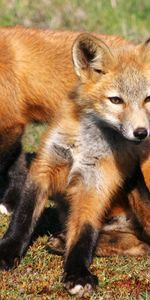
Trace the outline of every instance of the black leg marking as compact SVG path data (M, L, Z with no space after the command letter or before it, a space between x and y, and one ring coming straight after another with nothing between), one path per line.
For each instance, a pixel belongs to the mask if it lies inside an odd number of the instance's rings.
M26 251L29 244L33 228L32 219L34 209L37 195L38 191L38 188L32 184L31 183L27 183L26 188L23 193L22 198L19 205L13 215L8 229L3 238L0 242L0 268L8 270L9 269L16 265L16 262L19 261Z
M22 150L21 141L21 137L19 137L13 145L11 145L7 151L8 152L3 153L2 154L0 149L0 202L3 202L3 197L5 192L9 185L10 179L8 173L10 169L17 159L20 154Z
M6 209L8 213L9 213L15 210L18 205L21 197L21 193L23 189L28 172L29 166L30 168L31 161L35 158L35 154L33 153L21 153L21 154L18 158L10 168L8 175L9 182L8 187L5 192L2 199L2 203Z
M6 190L2 200L2 204L6 207L7 211L10 212L14 210L19 204L21 193L27 174L27 169L24 155L22 154L20 158L14 164L11 168L9 172L8 171L9 183L8 187Z
M64 268L64 278L65 288L67 289L69 293L73 295L77 294L80 296L84 296L90 294L94 288L95 288L98 283L98 281L97 276L93 275L88 269L88 268L91 263L96 244L96 243L98 236L98 232L94 230L91 226L92 225L85 225L83 230L78 241L77 242L73 247L67 257L66 260Z
M4 153L1 153L0 158L0 174L4 175L5 174L7 173L10 167L16 160L21 153L22 149L21 141L21 137L18 137L14 144L10 146L8 150Z

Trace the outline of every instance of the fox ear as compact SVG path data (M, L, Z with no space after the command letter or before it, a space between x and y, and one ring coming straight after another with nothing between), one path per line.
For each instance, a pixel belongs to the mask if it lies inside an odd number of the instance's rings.
M105 73L105 68L107 63L109 65L111 58L112 60L112 55L110 50L108 46L101 40L96 38L90 34L86 33L84 34L80 34L73 44L72 53L72 55L74 66L76 73L79 77L85 76L85 75L89 74L89 71L95 71L101 73Z
M150 66L150 37L143 45L142 43L141 52L141 53L145 63L149 65L147 66Z

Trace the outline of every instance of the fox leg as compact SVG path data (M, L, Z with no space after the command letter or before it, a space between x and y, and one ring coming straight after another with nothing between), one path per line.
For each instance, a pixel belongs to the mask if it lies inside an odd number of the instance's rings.
M4 236L0 242L0 268L4 269L8 269L13 267L19 261L26 251L30 241L32 233L34 229L35 225L41 214L43 210L49 194L63 192L65 187L66 179L68 175L68 169L69 169L67 164L60 164L53 156L52 160L50 156L43 151L43 157L38 157L33 163L30 170L26 180L19 205L12 216L10 224L7 231Z
M150 245L150 193L145 183L142 173L140 173L138 178L136 188L130 193L128 197L129 199L129 203L133 212L139 223L144 230L144 232L141 232L141 237L143 236L144 238L144 234L145 232L147 236L146 239L146 243L147 241Z
M99 237L96 249L96 255L101 256L116 255L140 255L144 256L150 255L150 193L148 187L148 180L146 185L143 175L140 169L138 170L136 181L136 185L133 190L132 189L128 195L128 198L130 213L127 218L122 217L114 219L114 224L111 226L116 227L114 231L109 225L103 227ZM124 201L126 201L125 196L124 194L123 197ZM144 174L147 180L147 173Z
M3 196L3 204L0 205L1 209L3 208L4 212L4 213L9 214L16 209L16 208L19 204L21 192L23 190L24 184L29 170L30 160L32 156L32 161L34 157L35 159L35 155L30 153L26 153L22 152L20 156L16 160L10 168L8 172L8 176L9 182L8 187L5 192Z
M24 126L23 125L19 125L3 132L3 134L0 134L0 204L0 212L4 212L5 210L7 213L7 209L5 203L5 193L7 193L7 189L9 186L9 181L10 181L8 172L17 159L20 154L22 150L21 142L21 138L23 134L24 130Z
M78 294L81 296L92 291L93 287L94 289L98 283L97 277L91 273L88 269L92 261L93 254L96 244L100 225L99 222L99 216L97 210L93 210L93 206L98 207L99 205L99 197L96 195L94 195L94 191L86 191L86 187L78 185L76 187L76 191L69 191L69 197L71 197L70 210L67 226L68 230L66 240L66 251L64 269L64 279L65 287L71 295Z
M137 238L134 228L132 232L122 232L118 230L112 231L103 231L100 233L96 249L96 256L105 256L103 257L109 256L120 255L125 256L123 255L136 256L149 256L150 254L150 246L146 243Z
M111 217L111 222L105 223L100 233L96 249L96 255L99 256L125 255L138 256L136 255L146 256L150 255L150 193L146 185L142 174L140 169L138 168L136 176L135 186L133 190L131 189L130 194L126 192L122 194L119 191L119 202L121 206L123 202L124 203L129 203L128 210L124 210L124 214L119 216L120 215L115 214L115 217Z
M73 178L71 185L67 190L67 194L70 207L67 226L66 248L64 270L64 280L65 286L69 293L73 295L76 294L83 296L89 295L98 283L97 277L90 272L89 267L91 263L96 245L100 229L101 229L104 216L111 203L112 197L112 193L117 191L118 183L120 180L118 172L114 172L116 177L111 175L113 173L107 172L110 165L109 160L108 163L101 164L101 171L102 176L97 178L97 173L89 175L91 167L83 174L88 176L88 183L83 177L78 175L78 180Z
M21 124L17 125L16 126L4 131L1 135L0 133L0 176L6 175L4 174L7 173L7 172L9 168L13 163L21 152L22 148L21 147L21 138L23 134L24 130L24 125L19 125Z

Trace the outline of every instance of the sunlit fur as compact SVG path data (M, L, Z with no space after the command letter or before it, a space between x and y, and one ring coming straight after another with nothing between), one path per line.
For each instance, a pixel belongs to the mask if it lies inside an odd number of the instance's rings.
M72 88L77 84L78 80L73 67L71 56L71 50L73 42L79 34L78 32L58 31L54 31L38 29L28 29L17 25L16 27L0 28L0 121L0 132L1 138L0 149L0 153L7 151L14 142L22 133L26 124L33 121L45 121L49 122L53 119L58 117L59 113L59 108L64 99ZM118 43L126 44L126 41L118 37L93 34L103 39L111 45L112 44L117 47Z
M21 149L21 138L24 132L25 126L32 121L46 122L50 123L54 120L60 119L60 108L64 99L66 99L70 90L78 84L78 79L74 70L71 55L71 50L73 43L79 34L79 32L59 31L53 31L46 29L31 29L20 26L15 27L0 28L0 172L1 178L7 177L8 169L18 156ZM119 37L101 35L94 33L94 35L103 39L110 45L114 47L121 43L125 46L128 42ZM7 178L4 179L6 183Z
M65 193L70 208L67 223L66 249L65 256L66 287L71 294L71 287L68 282L71 280L73 265L78 263L78 255L75 250L87 225L94 230L95 234L101 229L104 216L110 208L112 200L123 187L126 180L132 178L139 163L144 147L144 142L139 145L135 143L136 139L133 135L134 130L139 127L145 127L149 133L149 105L145 100L148 96L147 92L150 86L147 69L144 60L143 52L149 51L149 45L142 46L136 48L131 46L127 47L125 52L122 47L118 50L103 48L103 44L89 36L81 36L81 41L84 42L89 52L94 50L94 55L98 56L96 70L85 51L79 47L76 56L73 47L73 56L75 67L81 83L73 95L72 103L62 110L67 113L63 119L50 131L42 145L41 153L35 167L31 169L32 179L31 186L37 182L38 189L46 181L46 189L51 194L59 192ZM149 194L143 181L137 181L136 189L129 198L129 203L138 220L143 226L146 233L149 237L149 211L150 207ZM119 244L117 244L118 235L116 234L115 238L119 254L119 248L123 253L135 255L140 253L149 252L149 247L142 245L134 235L131 239L133 243L133 248L128 250L125 246L123 234ZM124 101L123 105L110 103L109 98L114 91ZM42 187L37 198L37 203L42 200ZM80 45L80 36L74 46L77 51L77 45ZM75 274L75 278L72 283L76 286L78 281ZM93 246L89 244L89 251L92 251ZM40 172L38 174L37 169L38 163ZM37 215L33 218L38 219L39 209ZM127 233L125 240L130 237ZM61 173L65 167L65 174ZM41 207L43 210L44 204L44 200ZM98 250L105 255L106 252ZM115 248L113 253L118 253ZM89 264L90 260L85 263ZM142 195L144 199L141 201Z
M104 218L110 209L113 202L123 189L131 193L129 198L129 204L138 221L144 229L148 242L150 230L149 217L150 206L149 193L140 170L140 160L143 153L148 156L146 142L135 143L136 139L133 135L133 131L138 128L146 128L149 133L149 103L145 101L148 96L147 91L150 87L150 82L148 76L148 70L147 57L149 53L149 42L137 47L129 45L115 49L87 33L78 37L73 46L72 53L76 72L79 77L79 84L75 91L70 94L70 101L64 99L61 106L59 119L54 119L41 144L40 150L29 171L22 194L20 204L0 245L0 266L5 269L13 266L16 256L20 259L26 250L35 225L44 208L48 195L53 196L59 194L65 196L69 209L66 225L66 242L64 272L64 285L71 295L74 291L83 296L87 293L88 286L91 291L97 284L97 278L89 270L99 234L103 227ZM108 94L114 90L124 102L123 108L116 108L119 104L109 103ZM134 118L138 112L138 119ZM114 117L116 122L111 122Z
M139 141L134 135L134 131L138 128L145 128L149 134L150 99L146 101L150 94L150 80L149 63L147 56L150 48L149 43L136 47L129 45L125 48L121 46L116 49L112 48L104 47L102 42L93 39L95 46L91 46L91 42L87 39L85 42L89 43L89 50L91 48L91 52L95 50L95 57L91 61L82 62L81 58L82 54L83 41L78 41L78 53L76 50L76 45L73 55L75 67L82 83L79 88L79 103L84 109L84 105L86 112L92 113L98 118L109 126L120 132L125 138L134 141ZM118 97L122 99L122 104L115 104L110 101L110 97ZM101 71L101 73L94 72L95 69ZM88 64L85 66L85 62Z

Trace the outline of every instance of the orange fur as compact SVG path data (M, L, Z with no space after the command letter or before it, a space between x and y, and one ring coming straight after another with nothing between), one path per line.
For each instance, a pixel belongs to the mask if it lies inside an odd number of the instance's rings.
M112 60L108 49L104 47L106 54L102 71L108 73L107 78L94 71L98 66L95 58L94 65L82 67L80 65L82 62L82 55L75 49L73 53L74 57L79 56L79 61L75 63L76 73L81 72L80 75L82 84L78 88L71 96L78 105L77 106L64 100L62 107L59 111L63 118L58 122L55 118L51 128L42 144L39 157L35 163L35 173L31 167L31 175L34 180L34 184L38 186L43 190L46 182L46 189L49 189L50 195L57 192L66 193L67 198L70 206L70 212L67 223L68 232L67 235L67 243L66 248L68 253L80 235L85 223L88 222L96 230L102 227L102 222L105 214L112 209L109 216L130 215L129 210L129 203L132 207L133 211L139 215L139 219L149 234L149 223L144 223L148 215L146 211L146 202L141 200L141 195L135 190L130 194L128 203L127 195L123 194L123 200L118 195L119 190L122 186L125 178L132 174L133 166L136 165L140 154L142 159L147 153L147 143L141 148L131 143L126 146L126 154L123 156L124 143L120 149L120 152L116 152L114 156L109 155L102 159L96 160L96 166L97 172L102 175L100 193L92 180L92 175L85 188L84 179L79 171L75 172L67 188L67 178L71 168L72 160L70 164L64 160L63 162L52 150L54 157L49 155L47 146L49 140L53 140L53 135L57 127L59 128L58 132L64 137L65 142L68 147L73 147L79 156L77 139L79 128L79 120L80 110L92 109L97 113L104 114L104 120L106 108L104 104L102 112L99 103L107 100L105 94L111 85L112 79L117 73L122 74L123 66L129 63L130 69L134 68L134 64L142 73L142 68L139 62L136 63L135 57L139 59L140 47L134 47L131 45L126 45L126 53L121 46L120 50L113 48L115 54ZM92 42L103 47L103 42L91 37ZM121 119L123 114L117 111L114 114L116 118ZM141 214L145 213L145 219L140 218L140 210ZM115 196L115 207L113 207L112 200ZM100 49L95 47L94 53ZM40 210L37 211L36 216L40 214ZM91 45L87 37L87 44ZM101 57L98 52L95 56ZM127 77L127 86L129 79ZM128 115L128 106L126 109ZM113 116L113 108L111 112ZM101 194L101 187L103 192ZM44 206L42 203L42 210ZM99 76L101 79L99 82Z
M132 174L133 166L136 166L140 154L140 160L144 160L144 148L146 156L148 152L147 141L144 146L135 148L132 143L126 147L124 155L124 147L123 145L121 151L112 157L108 155L104 160L100 158L96 164L97 171L102 175L102 191L104 192L98 194L96 187L94 185L95 193L91 187L92 178L90 183L88 180L88 188L85 187L85 182L83 186L82 185L83 179L80 172L75 173L70 186L67 190L68 199L72 199L69 202L71 215L67 224L68 231L67 238L67 254L76 241L86 223L91 224L95 230L99 227L102 219L101 218L108 209L111 203L110 201L116 192L122 185L125 177L129 177ZM77 92L72 95L76 100L82 112L90 110L105 118L105 110L107 110L106 94L107 90L112 87L112 78L116 76L116 74L122 74L124 66L130 66L127 71L128 77L126 78L127 82L127 87L130 83L129 70L133 70L135 66L140 73L144 72L144 68L140 59L140 47L135 48L132 46L127 47L127 52L116 49L114 52L113 60L106 48L106 58L104 61L104 65L102 65L102 73L109 75L105 76L101 75L101 80L99 80L100 75L95 72L98 67L98 63L96 66L96 56L101 58L99 51L101 44L93 39L94 42L92 46L92 42L87 37L80 36L78 44L81 40L81 48L76 47L73 53L76 72L80 77L82 83L79 87ZM144 194L142 195L136 188L129 196L129 203L128 202L127 195L123 195L123 201L126 203L121 207L116 205L110 213L114 216L120 214L130 214L129 204L132 208L133 212L138 216L140 222L148 235L150 226L149 221L149 211L150 205ZM130 121L138 127L139 121L136 115L130 115L131 107L127 105L123 104L126 110L113 112L113 106L110 116L113 116L122 123L123 117L127 117L128 121ZM93 50L95 57L89 64L83 58L83 46L86 40L89 50L91 46L91 55ZM133 243L133 247L135 246L135 255L137 252L136 242L138 246L138 238L136 239L133 226L132 225ZM141 110L141 124L146 124L145 117ZM120 241L120 252L124 250ZM144 83L141 87L141 94L144 89ZM132 91L133 96L134 98L134 87L131 87ZM143 162L142 167L142 171L144 171L145 166ZM144 113L149 111L146 106ZM93 197L89 194L92 189ZM62 124L63 133L64 135L65 130ZM100 107L101 102L106 104ZM98 210L99 212L99 217L96 217ZM101 199L99 205L97 199ZM134 74L136 80L136 70ZM132 221L134 217L130 215ZM98 47L94 46L97 42ZM132 238L130 238L131 243L132 245ZM118 86L120 83L118 80ZM134 251L131 251L132 255ZM126 92L128 95L128 90Z
M48 194L53 195L60 193L66 198L68 209L66 224L67 237L66 242L64 272L64 280L65 286L69 293L84 296L93 290L98 282L96 278L89 269L98 238L101 246L101 240L104 247L99 249L102 255L111 249L112 253L133 254L149 254L150 212L149 191L146 186L140 168L140 162L144 149L143 145L150 132L149 122L150 114L150 82L147 67L147 56L149 52L150 42L138 47L128 44L116 48L108 45L101 40L88 34L83 34L75 40L72 50L72 54L75 71L79 78L79 85L71 95L71 99L65 98L60 105L54 101L51 107L53 111L51 127L42 143L39 154L30 169L26 180L18 210L14 215L0 247L0 264L2 268L9 268L13 266L15 257L21 258L28 245L34 226L44 207ZM115 224L103 223L116 198L118 202L120 190L125 197L125 201L129 202L132 213L129 220L121 219L120 232L114 232ZM28 81L28 93L34 80L36 94L32 85L33 93L28 107L32 114L27 116L30 122L35 111L31 105L36 103L38 92L43 91L43 83L47 77L44 72L42 76L33 79L28 69L28 78L23 78L24 82ZM139 241L138 233L134 227L135 216L143 230L142 236L143 243ZM26 109L24 105L24 117L27 121ZM35 44L36 52L39 41L38 37ZM38 59L41 58L41 52L38 47ZM32 66L35 57L30 56ZM41 79L38 88L36 80ZM23 214L23 223L19 222ZM126 239L130 240L130 249ZM48 64L45 70L50 71ZM28 43L27 53L30 47L30 43ZM114 233L111 240L110 233ZM34 70L37 74L37 65ZM46 83L48 89L49 79ZM43 97L45 105L47 100ZM48 59L54 58L47 55ZM44 90L46 96L48 90ZM125 211L128 205L124 205Z
M0 170L2 178L8 169L9 165L12 161L9 157L13 151L14 153L24 132L25 125L33 121L46 122L50 123L59 121L61 112L61 108L65 100L65 105L69 93L78 83L78 79L74 70L71 55L72 44L80 33L79 32L59 31L55 31L40 29L31 29L19 26L16 27L0 28L0 48L1 52L0 59L0 158ZM93 33L96 37L101 38L114 47L116 47L121 44L123 46L130 43L120 37L101 35ZM2 161L6 161L5 166L1 168Z
M54 31L38 29L29 29L19 26L11 28L0 28L0 47L1 51L0 60L0 114L1 118L0 125L0 154L6 161L5 153L11 152L12 147L18 139L20 139L24 131L26 124L35 121L55 123L59 120L63 105L67 106L67 99L70 92L78 83L78 79L74 70L71 54L72 45L80 32L58 31ZM111 46L115 48L121 45L124 46L129 43L120 37L101 35L93 33L93 35L103 40Z
M50 122L58 113L58 109L64 99L72 88L77 84L78 80L73 68L71 56L71 51L72 45L79 33L75 32L69 32L65 31L55 32L49 30L29 29L17 26L13 28L0 28L0 43L1 47L0 66L0 92L1 96L0 101L1 104L0 109L1 120L0 127L0 132L13 127L17 127L19 123L23 126L34 120L41 121L46 121ZM127 43L126 41L118 37L109 37L109 36L94 34L98 37L100 37L115 47L120 43L123 45Z
M0 109L1 119L0 126L1 140L2 140L0 149L1 153L5 152L15 141L15 139L23 133L24 127L27 123L34 120L51 122L56 124L59 120L63 105L68 106L67 97L68 93L78 84L78 79L74 71L71 55L71 49L73 44L79 33L63 31L61 32L53 32L48 30L28 29L21 27L13 28L0 28L1 55L0 60L0 78L1 104ZM68 167L58 166L54 169L52 175L50 172L50 160L45 153L44 163L39 156L39 161L42 161L42 167L36 160L31 170L35 177L38 185L45 184L45 189L47 188L49 179L51 182L53 192L54 187L62 192L64 190L65 182L68 172ZM85 83L79 97L86 100L87 94L89 99L94 96L95 104L95 109L97 112L99 99L103 97L100 90L93 90L94 83L97 82L99 74L91 72L87 74L85 71L83 75ZM117 37L99 35L94 33L93 35L104 41L117 52L119 47L123 47L132 48L129 43L122 39ZM116 68L116 62L112 64L108 53L106 69L111 68L111 74L110 81L103 81L103 85L102 94L111 83L111 79L122 66L120 62L122 58L120 55ZM113 190L114 177L118 183L120 175L111 173L114 161L103 162L104 172L107 172L107 180L110 173L110 184L112 180L111 194ZM113 216L126 213L126 208L123 201L119 199L120 203L112 211ZM148 187L150 182L147 171L147 161L142 162L142 170L145 176ZM39 204L41 200L39 200L37 206L34 216L35 220L39 216L44 206ZM124 64L130 59L134 65L136 50L133 56L124 55ZM70 124L69 129L78 126L73 124L70 117ZM37 168L39 172L37 177L36 173ZM94 203L91 210L94 211ZM62 178L62 183L60 184L60 178ZM146 156L147 154L147 145L146 147ZM55 178L55 184L52 183ZM139 66L140 70L143 67ZM57 180L57 173L59 175ZM127 165L131 163L127 162Z

